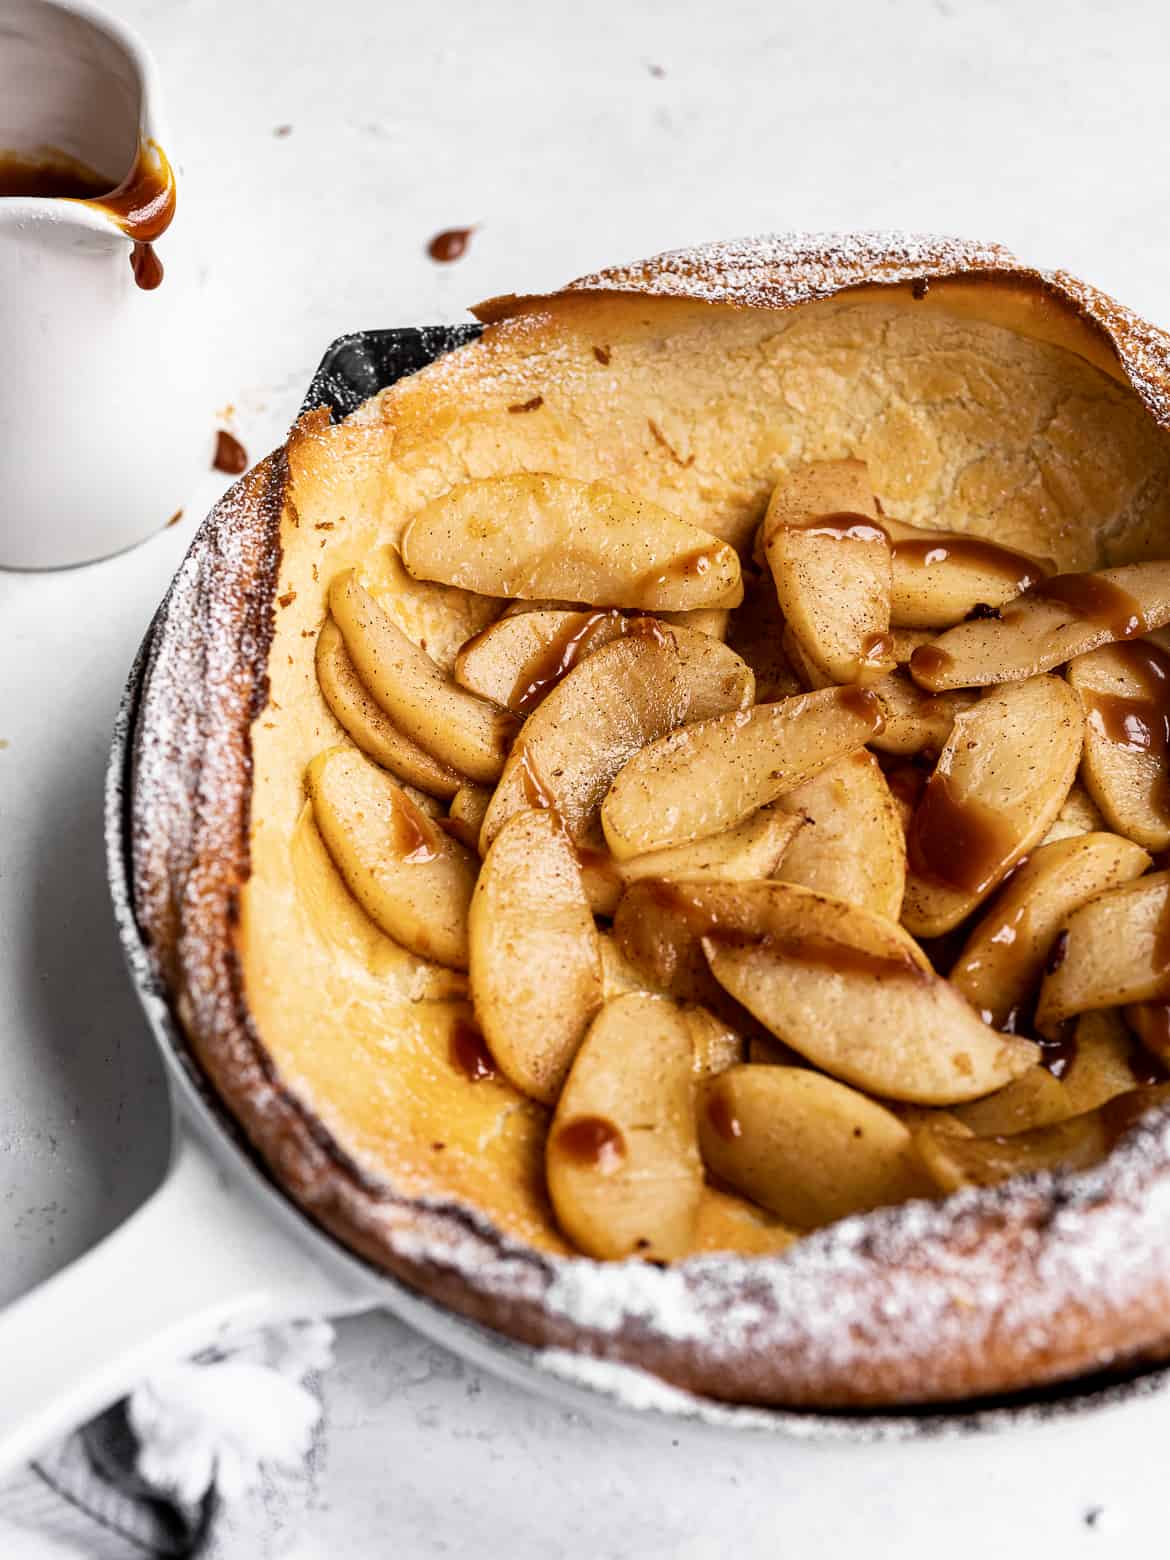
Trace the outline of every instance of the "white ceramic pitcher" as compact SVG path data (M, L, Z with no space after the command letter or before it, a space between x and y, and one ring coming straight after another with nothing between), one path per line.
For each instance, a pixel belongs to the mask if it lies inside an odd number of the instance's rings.
M209 465L212 436L208 367L201 341L200 279L194 226L178 188L173 221L155 246L166 275L154 291L137 286L131 260L135 246L115 216L98 202L24 195L0 197L0 568L44 568L80 563L112 554L163 528ZM143 44L120 23L89 4L57 0L0 0L0 154L33 157L52 149L120 183L143 157L175 166L159 113L155 67Z

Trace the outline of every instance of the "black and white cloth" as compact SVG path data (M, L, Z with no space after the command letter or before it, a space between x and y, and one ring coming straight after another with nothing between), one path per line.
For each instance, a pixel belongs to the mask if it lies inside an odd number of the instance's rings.
M332 1360L333 1330L326 1322L306 1322L265 1329L229 1349L221 1349L152 1376L122 1401L0 1485L0 1554L7 1560L158 1560L316 1560L300 1536L303 1514L314 1495L321 1441L320 1376Z

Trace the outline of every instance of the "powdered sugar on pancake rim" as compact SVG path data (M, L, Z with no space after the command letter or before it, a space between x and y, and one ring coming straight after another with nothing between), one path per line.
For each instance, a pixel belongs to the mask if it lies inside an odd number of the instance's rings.
M264 697L284 466L278 458L234 488L199 534L161 615L147 672L135 750L132 808L137 913L150 935L155 972L200 1056L213 1058L216 1086L265 1163L310 1216L369 1259L422 1288L446 1306L546 1350L550 1370L620 1383L630 1366L653 1379L664 1411L683 1388L739 1403L782 1401L795 1407L961 1398L985 1387L987 1358L995 1356L997 1391L1166 1351L1170 1308L1170 1123L1159 1120L1130 1133L1103 1167L1077 1175L1039 1176L935 1203L911 1203L833 1225L774 1258L693 1258L672 1268L545 1256L501 1235L477 1211L451 1203L412 1201L365 1173L276 1078L247 1010L231 951L230 927L247 862L251 722ZM996 274L1024 280L1092 324L1158 422L1170 426L1170 338L1064 273L1029 272L1001 247L931 237L784 235L684 251L579 280L571 290L633 292L781 310L852 286Z

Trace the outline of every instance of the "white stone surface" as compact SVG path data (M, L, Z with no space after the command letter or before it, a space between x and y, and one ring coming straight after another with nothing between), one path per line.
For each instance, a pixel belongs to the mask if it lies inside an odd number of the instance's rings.
M180 219L200 225L208 270L206 332L218 393L254 458L280 438L324 345L346 329L459 318L465 303L498 291L550 286L598 265L697 240L777 228L910 227L1002 239L1031 261L1069 266L1163 323L1170 319L1170 186L1157 170L1170 133L1167 11L1147 3L967 3L957 0L821 0L816 4L625 0L418 4L339 0L127 0L118 11L146 34L158 57L175 144L188 177ZM1151 1553L1164 1544L1163 1443L1170 1426L1170 1398L1054 1430L924 1447L820 1448L588 1421L499 1385L380 1317L343 1325L339 1364L327 1382L329 1429L310 1520L296 1552L307 1555L583 1557L848 1554ZM133 649L219 480L209 476L179 524L127 556L74 573L0 577L0 1053L0 1301L20 1293L111 1228L159 1179L167 1140L159 1072L124 976L107 914L100 841L100 778L112 715ZM436 229L481 223L466 259L440 268L423 251Z

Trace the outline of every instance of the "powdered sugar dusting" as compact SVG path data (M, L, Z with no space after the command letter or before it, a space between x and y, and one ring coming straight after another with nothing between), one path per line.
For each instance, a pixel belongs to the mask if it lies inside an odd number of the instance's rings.
M1020 264L1004 246L948 237L890 232L850 233L792 232L726 241L671 251L634 265L614 268L578 279L567 290L626 291L767 308L788 307L827 296L863 281L887 283L918 280L976 270L1013 270Z

